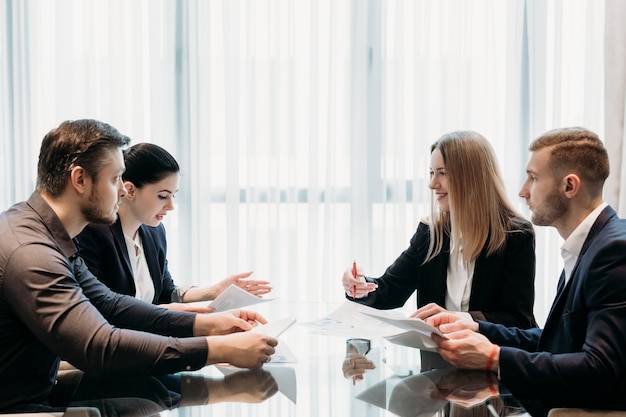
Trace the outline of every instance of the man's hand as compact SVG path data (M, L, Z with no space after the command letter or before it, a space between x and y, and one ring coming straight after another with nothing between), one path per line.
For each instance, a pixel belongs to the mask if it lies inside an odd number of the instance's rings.
M228 310L230 311L208 314L197 314L193 330L195 336L201 336L224 335L239 332L247 331L260 324L266 324L267 320L260 314L252 311L242 310Z
M425 320L430 317L434 315L439 313L448 312L447 310L435 303L430 303L420 308L410 315L411 318L418 318L422 320Z
M443 333L447 333L462 330L469 330L477 332L479 328L478 323L464 315L457 314L456 313L445 310L444 311L433 315L429 317L425 320L427 324L437 328Z
M259 403L273 396L278 390L278 385L272 374L261 369L246 371L240 371L225 377L223 381L226 393L228 394L224 401L235 402Z
M209 352L207 360L207 365L218 363L229 363L232 365L243 368L260 368L262 365L270 360L271 355L275 353L275 346L279 343L276 338L256 332L246 332L220 336L211 336L207 337Z
M497 371L499 364L499 347L493 344L484 336L476 332L469 330L462 330L446 334L447 339L441 337L436 334L432 334L432 338L438 346L437 351L443 358L457 368L462 369L474 369L487 370L487 366L492 350L495 346L496 351L491 361L489 370Z

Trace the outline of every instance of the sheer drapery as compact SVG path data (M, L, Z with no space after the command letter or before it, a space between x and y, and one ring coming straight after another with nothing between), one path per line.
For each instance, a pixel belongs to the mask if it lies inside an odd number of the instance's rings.
M624 23L626 19L626 2L618 0L606 0L605 59L605 98L606 114L605 118L606 142L611 160L611 174L607 183L606 192L606 198L623 218L626 214L626 171L623 167L623 163L626 159L626 132L624 128L626 119L626 27Z
M523 179L528 141L549 128L579 124L603 134L602 82L604 2L594 0L542 1L458 0L414 1L258 0L98 1L0 0L0 102L3 179L2 208L27 197L34 185L36 158L42 135L63 120L90 117L107 121L137 141L152 141L169 149L181 163L182 178L177 207L167 218L170 267L177 283L204 283L238 271L255 270L255 277L271 279L279 299L343 301L340 275L355 260L371 275L379 275L407 245L420 218L428 215L428 148L440 135L451 130L470 129L483 133L495 147L511 199L525 215L529 215L517 192ZM538 228L537 318L541 323L547 313L561 266L558 237L551 229Z

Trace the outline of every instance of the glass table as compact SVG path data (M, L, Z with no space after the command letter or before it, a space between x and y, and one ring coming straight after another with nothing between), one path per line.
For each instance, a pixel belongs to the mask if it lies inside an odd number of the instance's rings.
M507 393L491 372L457 370L450 367L434 354L393 344L383 339L348 338L321 334L305 324L324 317L340 305L325 303L286 303L275 301L248 308L262 313L270 322L285 317L295 317L298 321L278 338L285 355L276 355L271 362L256 370L245 370L227 366L208 366L198 371L157 378L150 377L106 380L71 376L64 377L69 383L77 380L66 416L148 416L157 414L163 417L236 416L262 417L321 416L451 416L528 415L512 396ZM289 360L290 353L297 359L293 362Z

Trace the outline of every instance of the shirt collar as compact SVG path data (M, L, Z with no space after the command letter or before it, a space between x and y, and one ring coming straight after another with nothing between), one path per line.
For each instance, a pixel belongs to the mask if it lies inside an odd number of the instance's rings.
M38 191L34 191L29 198L27 203L40 217L61 250L68 259L70 259L77 254L78 250L74 242L69 235L63 224L55 212L41 195Z
M576 258L579 256L580 252L590 230L602 211L608 206L609 203L603 202L586 217L576 228L564 242L561 247L561 255L565 258L567 254Z

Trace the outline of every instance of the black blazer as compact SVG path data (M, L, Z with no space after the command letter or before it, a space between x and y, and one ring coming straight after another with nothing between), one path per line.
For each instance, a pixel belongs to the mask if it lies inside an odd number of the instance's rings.
M535 265L535 250L534 229L528 221L520 219L522 227L509 233L503 251L487 257L483 251L476 260L469 304L469 312L473 318L524 328L537 327L533 312ZM444 307L447 287L447 273L450 241L447 235L444 239L444 244L441 253L428 262L424 263L430 240L429 226L421 222L410 242L410 246L389 266L380 278L365 278L378 284L378 289L361 299L346 298L379 309L389 309L402 307L413 292L417 290L417 308L432 302Z
M119 217L113 225L90 224L77 236L76 241L79 248L79 254L83 258L89 269L98 279L114 291L126 295L135 296L136 292L130 260ZM165 227L160 223L159 226L153 227L142 225L139 230L148 267L155 289L153 304L172 303L172 294L176 288L169 272L167 264L167 247Z
M516 398L537 400L547 409L555 407L575 407L626 410L626 223L619 219L612 207L607 207L601 213L589 232L568 283L558 291L543 330L537 329L527 330L509 329L489 323L480 322L480 332L484 334L493 342L501 345L500 358L500 374L502 382L509 388Z

